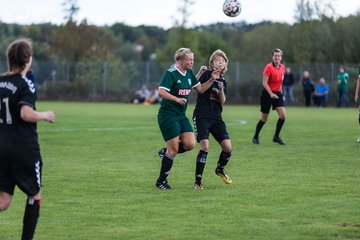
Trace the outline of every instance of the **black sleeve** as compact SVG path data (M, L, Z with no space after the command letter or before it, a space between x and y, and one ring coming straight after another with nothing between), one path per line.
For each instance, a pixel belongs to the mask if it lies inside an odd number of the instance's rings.
M210 70L206 70L200 77L199 80L201 84L202 84L209 80L211 76L211 72Z
M34 84L29 80L25 80L21 86L20 91L18 104L20 108L21 105L28 105L35 109L35 100L36 102L35 88Z
M223 79L224 89L224 93L227 98L227 81L226 83L225 79Z

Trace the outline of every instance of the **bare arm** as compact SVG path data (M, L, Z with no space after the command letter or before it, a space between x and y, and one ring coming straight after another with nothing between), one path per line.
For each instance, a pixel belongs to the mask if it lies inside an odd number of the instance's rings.
M43 121L47 121L52 123L55 122L55 113L51 111L39 112L35 110L31 107L27 105L23 105L21 108L20 113L21 119L27 122L33 122Z
M265 89L269 94L272 99L274 99L278 98L278 96L272 92L268 84L269 76L264 75L263 78L263 86Z
M187 100L183 98L179 98L175 96L174 96L171 94L166 90L162 88L160 88L159 87L158 92L159 97L176 102L182 105L184 105L187 101Z
M205 92L212 84L214 81L220 77L220 70L215 70L217 71L212 71L211 76L211 78L207 81L206 82L201 84L196 87L195 88L197 92L201 94Z
M199 81L199 79L203 72L204 73L207 69L207 67L205 66L201 66L197 74L196 73L196 77Z
M224 91L224 86L223 82L219 82L218 84L219 88L219 99L221 104L223 105L225 102L226 101L226 97Z

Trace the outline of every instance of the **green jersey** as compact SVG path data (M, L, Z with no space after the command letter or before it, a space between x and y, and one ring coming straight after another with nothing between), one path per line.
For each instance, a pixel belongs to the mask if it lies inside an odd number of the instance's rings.
M186 70L185 74L183 74L177 69L175 65L169 68L165 73L160 83L159 88L165 89L167 91L172 95L177 97L186 99L188 103L188 101L191 89L199 85L200 83L195 76L192 70ZM166 99L162 99L159 111L159 115L181 115L185 113L187 107L187 103L182 105L176 102Z
M337 77L338 81L338 89L347 89L348 87L348 83L349 77L348 73L344 72L340 72L342 73L339 73Z

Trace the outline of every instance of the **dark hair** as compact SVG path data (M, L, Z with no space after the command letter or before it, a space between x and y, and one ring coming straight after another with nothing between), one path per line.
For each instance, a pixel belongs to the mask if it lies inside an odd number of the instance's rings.
M21 73L25 68L26 64L29 62L32 55L32 43L30 39L18 39L13 42L8 46L7 51L7 57L9 72Z
M282 56L283 55L283 51L281 49L277 48L276 48L272 50L272 56L275 52L279 52Z

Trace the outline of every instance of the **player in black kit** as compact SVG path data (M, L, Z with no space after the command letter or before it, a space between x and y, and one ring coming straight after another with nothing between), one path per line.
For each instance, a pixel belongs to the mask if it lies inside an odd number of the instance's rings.
M210 56L209 63L210 68L202 74L199 80L201 83L207 80L213 71L217 71L221 70L219 78L215 80L211 87L207 91L202 94L198 94L198 95L193 117L195 133L196 131L197 140L200 144L200 150L197 155L196 162L195 180L194 189L203 189L202 181L202 177L209 149L209 134L212 134L216 141L220 144L222 151L220 154L215 172L222 180L225 184L231 184L232 182L231 178L225 173L224 168L227 164L232 154L232 146L226 126L222 118L222 106L226 100L226 90L227 84L223 76L227 70L228 59L225 53L221 50L217 50Z
M15 41L10 44L7 50L8 71L0 76L0 211L6 210L10 205L14 192L15 186L18 186L27 196L23 221L22 240L32 239L34 234L39 215L41 199L41 183L42 163L36 127L36 122L43 120L50 122L55 122L55 114L51 111L42 112L36 111L35 105L36 99L35 84L25 77L30 68L32 61L32 52L31 41L27 39L21 39Z

